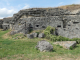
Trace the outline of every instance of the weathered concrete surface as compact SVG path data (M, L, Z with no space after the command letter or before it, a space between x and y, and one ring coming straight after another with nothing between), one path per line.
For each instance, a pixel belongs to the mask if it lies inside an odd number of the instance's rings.
M76 41L60 41L52 43L58 45L63 46L63 48L70 49L70 47L74 48L76 45L77 44Z
M37 49L41 51L52 51L53 50L53 46L48 42L45 40L41 40L43 41L39 41L36 46Z

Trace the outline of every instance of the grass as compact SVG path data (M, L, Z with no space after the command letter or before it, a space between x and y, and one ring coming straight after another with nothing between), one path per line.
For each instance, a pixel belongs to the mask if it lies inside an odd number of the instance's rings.
M39 38L29 39L25 37L20 39L12 39L15 37L20 36L24 36L19 34L11 36L10 35L11 38L8 37L10 36L6 35L7 38L3 38L3 36L9 32L9 30L6 31L0 31L0 60L50 60L48 59L52 60L56 60L62 58L65 60L67 58L69 60L70 59L74 60L78 58L79 56L80 58L80 44L77 44L77 47L75 49L69 50L65 49L60 46L56 45L53 45L53 42L48 40L46 41L49 41L53 46L53 52L40 52L40 51L35 49L35 45L36 46L38 41L42 40L44 40ZM58 58L59 56L60 58Z

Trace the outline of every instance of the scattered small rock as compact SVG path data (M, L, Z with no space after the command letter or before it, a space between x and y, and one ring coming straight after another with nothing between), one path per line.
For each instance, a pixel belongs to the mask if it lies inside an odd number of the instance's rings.
M12 38L14 39L18 39L18 37L14 37L16 38Z

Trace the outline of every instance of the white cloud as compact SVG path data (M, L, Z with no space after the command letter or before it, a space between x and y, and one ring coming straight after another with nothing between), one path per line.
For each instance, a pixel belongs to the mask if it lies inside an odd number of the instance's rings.
M0 8L0 19L6 17L11 17L14 13L18 12L14 9L10 9L4 8Z
M22 8L22 5L19 5L15 7L16 6L10 6L10 4L11 3L7 2L7 0L4 0L8 3L6 3L7 5L5 7L3 3L0 3L2 5L3 4L2 8L0 5L0 19L7 17L12 17L15 12L16 14L19 10L23 9L27 9L31 7L27 4L25 4ZM4 7L4 8L3 9L3 7Z
M30 8L30 6L26 4L25 5L22 9L26 9Z

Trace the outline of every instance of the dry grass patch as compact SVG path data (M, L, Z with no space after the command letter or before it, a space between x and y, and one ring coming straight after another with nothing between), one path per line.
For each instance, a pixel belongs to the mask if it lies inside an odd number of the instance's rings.
M14 56L7 57L0 59L1 60L80 60L80 56L76 57L78 58L72 57L72 58L65 56L61 55L63 56L52 56L54 57L47 56L43 56L40 58L31 59L24 55L12 55Z
M7 33L2 36L5 40L6 39L9 38L9 39L13 38L10 36L10 32Z
M73 4L71 5L67 5L58 7L58 8L65 9L72 11L78 9L80 9L80 4Z

